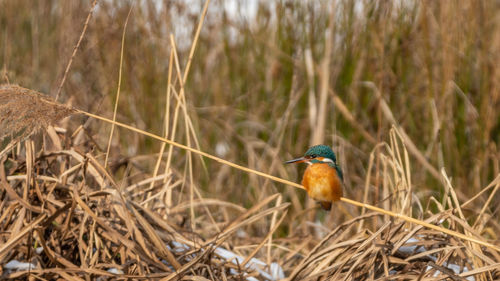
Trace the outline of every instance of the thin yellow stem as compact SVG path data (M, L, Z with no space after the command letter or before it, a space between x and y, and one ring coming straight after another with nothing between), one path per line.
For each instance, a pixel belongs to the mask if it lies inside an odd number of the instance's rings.
M116 98L114 107L113 116L113 120L116 120L118 105L120 97L120 92L122 76L123 60L124 50L124 46L126 31L127 26L129 19L133 6L130 9L126 19L125 22L122 35L121 48L120 57L119 74L117 90ZM115 127L113 123L111 129L108 141L106 154L105 157L104 167L106 168L108 164L108 161L110 149Z
M193 41L190 51L187 63L185 69L182 81L184 85L187 81L187 79L189 72L192 60L197 44L202 27L207 13L210 0L207 0L204 5L202 12Z

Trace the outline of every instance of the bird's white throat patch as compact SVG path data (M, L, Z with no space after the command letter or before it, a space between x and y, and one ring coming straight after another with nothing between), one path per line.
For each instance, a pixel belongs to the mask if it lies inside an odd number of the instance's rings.
M334 163L334 161L332 159L323 157L317 157L315 158L310 160L306 162L309 165L315 164L310 161L314 160L317 160L324 163Z
M319 157L315 158L322 162L325 162L334 163L334 161L332 159L323 157Z

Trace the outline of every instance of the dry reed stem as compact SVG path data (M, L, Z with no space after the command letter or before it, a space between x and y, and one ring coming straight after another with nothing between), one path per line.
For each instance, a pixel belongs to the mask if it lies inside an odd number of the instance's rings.
M164 138L168 138L169 131L170 115L170 104L171 88L170 86L172 82L173 58L173 47L170 52L170 55L168 67L167 81L166 100L165 106L164 129ZM164 151L166 146L166 142L162 142L161 145L160 150L155 166L153 173L154 178L158 173L163 156ZM152 189L154 185L155 181L152 181L150 185L150 189ZM166 164L165 166L165 174L168 172ZM163 179L163 183L167 183L167 178ZM170 200L167 200L167 205L171 205ZM171 198L171 194L167 194L167 197L167 198ZM167 193L168 193L172 190L169 187Z
M191 134L196 146L199 150L199 142L190 117L187 111L187 104L185 94L184 81L187 80L188 70L187 68L182 76L179 60L177 53L177 49L174 37L171 33L170 38L176 70L177 70L178 79L180 82L180 87L179 98L177 106L181 106L183 110L186 134L187 146L191 147L191 141L190 132ZM195 192L198 197L202 198L194 183L193 168L191 152L188 151L188 155L187 160L190 183L190 202L193 202ZM193 55L201 28L208 8L209 0L206 1L204 10L193 41L191 48L190 56ZM204 206L206 213L218 230L218 227L209 210ZM195 219L194 208L191 208L191 221L194 222ZM169 154L169 162L171 158L172 147L170 147ZM195 225L193 223L192 227L194 230Z
M177 49L175 41L173 34L170 34L170 39L172 50L173 50L175 66L177 71L176 71L180 85L179 98L178 105L181 105L183 112L184 116L185 130L187 145L191 147L190 127L191 127L190 118L187 112L187 105L185 95L184 85L184 81L180 67L179 59L177 53ZM194 187L192 171L192 159L191 154L188 150L188 158L187 156L188 164L188 170L190 178L190 191L189 196L191 204L194 199ZM192 226L194 229L194 220L195 216L193 207L191 207L190 210ZM193 136L195 139L196 137L194 134Z
M131 13L134 6L131 5L125 21L122 34L121 45L120 56L119 71L118 82L114 107L113 114L113 121L116 121L116 117L119 103L120 99L120 93L122 78L123 62L124 50L126 30ZM108 164L108 160L115 126L116 125L112 124L107 146L105 157L104 166L106 168Z
M331 78L330 71L330 62L332 58L333 46L333 38L335 21L334 19L335 7L335 2L331 2L331 11L329 25L325 33L325 38L324 55L320 64L319 83L319 100L317 106L318 110L318 114L314 116L314 120L310 120L313 128L310 143L312 145L324 143L325 130L327 117L328 93Z
M23 238L28 234L37 226L44 220L48 217L44 214L41 214L41 215L20 231L11 237L7 242L0 246L0 261L3 261L5 257L11 249L17 245L20 241Z
M184 73L182 81L184 85L187 81L188 76L190 68L199 37L206 15L208 11L208 7L210 2L210 0L206 0L201 13L200 20L197 26L197 27L190 50Z
M329 94L333 95L333 102L336 108L342 115L353 127L354 128L360 132L363 137L373 145L377 144L377 140L364 129L362 125L357 122L356 121L354 116L349 110L345 104L340 98L339 96L334 94L332 90Z
M287 210L285 209L281 217L276 224L272 224L272 228L270 230L255 249L249 254L241 264L242 267L246 267L245 266L258 252L264 245L267 241L271 241L272 236L274 233L278 228L286 217L287 213ZM281 200L278 200L276 205L281 204ZM269 255L268 258L268 264L271 264ZM275 214L279 211L276 211L273 215L273 219ZM277 198L281 199L281 196ZM268 247L270 248L270 244Z
M379 90L373 82L364 81L361 84L373 90L373 91L380 102L380 106L383 113L386 118L392 125L396 127L398 132L404 141L409 150L414 156L426 169L432 175L438 180L440 180L440 174L436 168L429 163L406 133L396 120L389 106L386 102Z
M178 76L182 76L181 83L181 89L180 96L184 97L184 84L187 80L191 63L197 44L207 11L210 0L206 0L205 4L194 36L184 74L182 74L178 65L178 59L176 51L175 41L171 35L171 49L169 62L167 88L167 99L165 117L165 137L169 136L169 113L170 93L173 86L171 82L173 65L174 58L175 58ZM184 104L185 122L189 122L189 126L185 127L191 129L197 148L199 145L195 133L185 107L187 106ZM160 150L160 155L157 162L154 173L156 174L161 160L161 156L165 148L165 143L163 143ZM165 173L167 173L169 169L171 160L172 147L170 147L166 165L165 168ZM167 191L166 190L167 205L171 205L171 188L166 185ZM178 109L182 104L179 98L174 115L174 123L177 124ZM170 138L175 139L176 126L174 125L173 130ZM186 134L188 142L190 142L189 131L187 131ZM189 163L191 163L191 158L189 157ZM151 182L151 187L155 183ZM166 179L163 183L167 184ZM208 212L209 216L211 217L210 213ZM190 171L192 175L191 169Z
M65 82L70 69L74 58L79 47L83 39L87 29L90 20L93 12L97 3L97 0L94 0L92 4L91 8L88 14L81 34L74 48L71 56L69 60L62 78L61 83L60 83L56 94L55 101L58 101L63 86Z

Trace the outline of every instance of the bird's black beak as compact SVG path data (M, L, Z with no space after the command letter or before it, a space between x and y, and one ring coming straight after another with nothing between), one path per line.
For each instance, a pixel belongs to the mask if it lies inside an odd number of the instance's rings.
M284 162L285 164L296 163L302 163L308 161L309 159L304 157L300 157L300 158L295 159Z

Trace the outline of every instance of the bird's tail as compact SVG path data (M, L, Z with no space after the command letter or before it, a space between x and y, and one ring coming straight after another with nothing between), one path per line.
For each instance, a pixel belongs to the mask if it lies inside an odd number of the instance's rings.
M323 202L320 202L321 205L324 210L329 210L327 211L331 210L332 204L331 202L321 201Z

